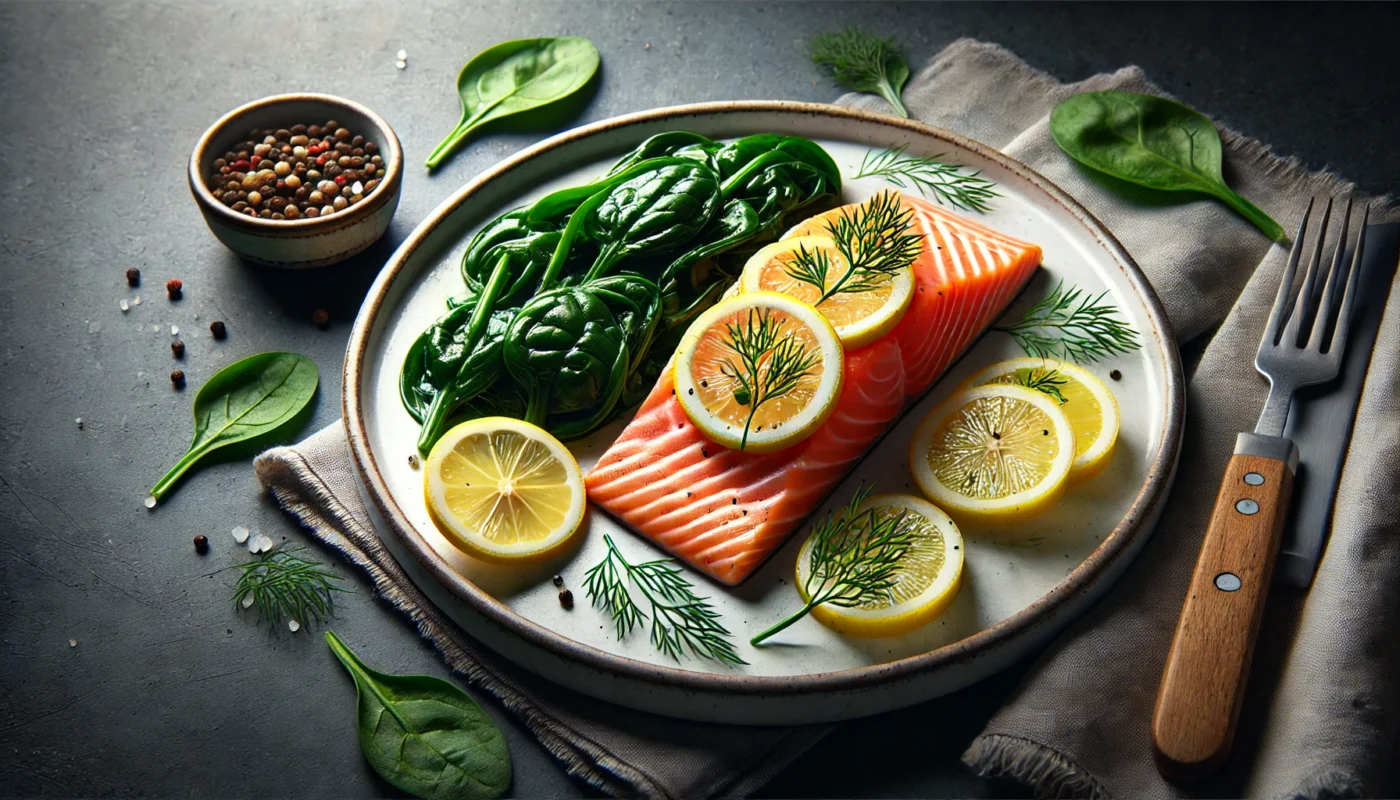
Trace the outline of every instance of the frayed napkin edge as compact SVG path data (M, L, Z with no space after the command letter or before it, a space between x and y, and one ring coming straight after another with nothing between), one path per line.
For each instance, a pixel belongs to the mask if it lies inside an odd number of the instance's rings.
M1111 796L1103 785L1071 758L1049 746L1025 738L1002 734L984 734L974 740L962 757L962 762L981 777L1008 777L1027 786L1039 797L1081 797L1093 800L1107 800Z

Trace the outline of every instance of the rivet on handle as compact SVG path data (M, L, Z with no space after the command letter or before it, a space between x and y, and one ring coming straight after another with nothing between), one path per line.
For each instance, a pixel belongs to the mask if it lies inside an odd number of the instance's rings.
M1255 472L1249 472L1242 478L1247 485L1258 486L1265 483L1265 478L1262 474Z
M1235 574L1229 572L1225 572L1216 576L1214 582L1217 588L1226 592L1233 592L1239 590L1242 585L1241 579Z
M1255 515L1260 509L1258 503L1251 499L1246 498L1238 501L1235 505L1236 510L1240 513L1246 515Z

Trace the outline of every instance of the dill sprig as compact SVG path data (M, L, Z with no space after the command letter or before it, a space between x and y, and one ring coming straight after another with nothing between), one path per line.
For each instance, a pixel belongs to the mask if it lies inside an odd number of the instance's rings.
M969 171L963 166L942 161L943 154L928 156L906 156L906 145L892 149L867 151L855 178L877 177L901 188L917 188L922 195L962 210L985 212L990 211L989 200L1000 195L995 189L997 183L982 176L980 171Z
M849 26L842 32L821 34L813 38L810 45L810 58L817 65L827 69L838 85L853 91L879 94L889 102L900 116L908 118L909 114L900 97L900 93L909 76L909 68L900 49L893 41Z
M1066 290L1062 280L1050 295L1034 305L1017 322L993 328L1011 335L1030 357L1055 358L1082 363L1094 362L1114 354L1131 352L1141 346L1137 332L1119 316L1119 309L1103 301L1107 291L1093 297L1076 287Z
M846 507L834 514L828 514L811 535L808 572L802 593L809 598L804 606L785 619L753 637L751 644L755 646L798 621L815 607L824 603L846 608L859 606L880 595L890 596L905 558L915 542L915 520L904 511L892 516L878 513L881 509L862 508L870 493L868 487L861 487Z
M1067 401L1060 389L1068 384L1068 379L1064 378L1057 370L1051 369L1047 371L1041 368L1016 373L1014 382L1018 385L1046 394L1057 400L1059 404L1064 405Z
M304 627L313 621L320 623L333 614L333 593L347 591L331 583L344 579L325 568L321 563L304 558L291 551L276 549L261 554L256 560L236 566L241 572L236 584L233 600L236 608L245 607L245 599L251 597L251 605L257 608L260 621L267 621L274 629L286 616Z
M827 283L831 268L831 258L825 250L808 251L803 244L783 269L793 279L813 285L821 293L816 305L839 293L859 293L879 289L912 264L922 248L922 236L908 233L913 224L913 211L904 206L896 193L887 191L878 194L852 211L843 211L837 218L825 223L839 255L850 267L828 288Z
M623 557L610 536L605 534L604 538L608 551L604 559L586 572L585 589L594 606L609 613L616 627L618 639L624 638L646 618L651 617L651 643L661 652L678 662L685 649L699 657L735 664L747 664L739 656L729 638L731 634L719 621L720 614L705 599L697 596L674 560L664 559L632 565ZM629 584L637 589L649 605L650 613L644 612L633 599Z
M753 420L761 405L792 392L820 361L822 354L785 332L786 321L775 319L768 308L749 308L746 320L726 323L726 335L722 342L739 360L725 359L720 365L721 373L734 382L733 395L738 406L749 408L739 449L744 450Z

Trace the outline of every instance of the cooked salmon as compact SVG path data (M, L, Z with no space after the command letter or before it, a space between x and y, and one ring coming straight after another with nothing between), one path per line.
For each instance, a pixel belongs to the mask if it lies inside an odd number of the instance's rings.
M916 290L910 309L896 328L872 344L845 354L845 383L833 413L811 437L779 452L759 454L730 449L710 441L693 425L675 398L670 370L661 377L628 426L585 478L589 498L600 508L691 565L723 583L735 586L746 578L793 533L878 438L901 416L908 398L920 397L993 321L1023 287L1040 261L1040 249L945 211L923 200L904 195L924 236L924 247L915 263Z

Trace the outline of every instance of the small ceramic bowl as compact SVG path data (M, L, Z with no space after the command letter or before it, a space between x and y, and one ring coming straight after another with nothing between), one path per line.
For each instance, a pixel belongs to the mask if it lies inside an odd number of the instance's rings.
M334 96L318 94L288 94L267 97L234 109L211 126L197 142L189 163L188 183L210 229L221 242L248 260L283 268L306 268L336 263L366 249L384 234L400 200L404 162L399 139L384 119L362 105ZM332 120L378 144L385 163L385 176L371 193L350 208L328 216L290 220L271 220L239 214L215 199L205 180L213 170L213 162L235 145L246 140L249 130L318 123Z

